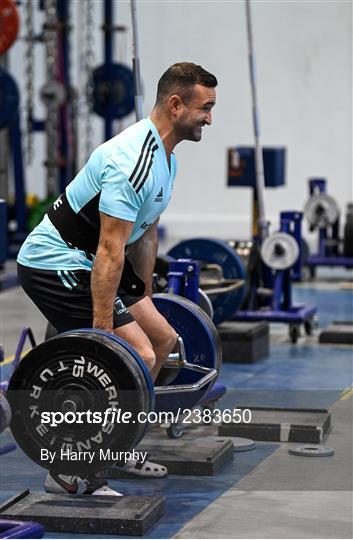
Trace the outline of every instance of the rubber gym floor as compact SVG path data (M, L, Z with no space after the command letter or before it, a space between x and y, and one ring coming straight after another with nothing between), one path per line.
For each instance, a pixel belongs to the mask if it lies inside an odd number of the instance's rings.
M318 459L293 456L288 453L289 443L273 443L257 442L255 450L235 453L233 462L218 475L206 477L172 476L159 480L141 480L135 479L110 481L113 487L129 495L161 494L166 497L166 513L145 538L352 538L352 407L353 401L352 378L352 346L335 346L318 344L317 332L312 336L302 336L296 346L289 343L287 326L283 325L271 326L271 343L270 356L253 364L223 364L219 380L227 385L227 392L220 405L232 408L239 394L254 405L294 406L330 409L332 417L332 427L324 444L334 448L334 456ZM345 271L319 271L318 280L296 285L293 299L318 305L319 326L324 327L334 320L352 320L352 275ZM22 327L30 325L38 342L44 337L45 320L19 288L12 288L1 293L1 342L5 348L6 360L2 367L2 378L6 379L11 369L11 361ZM1 457L1 502L25 488L42 492L46 471L29 460L21 450L17 450ZM99 536L46 533L45 538L97 538ZM12 441L11 433L7 429L2 437L1 445ZM195 432L189 428L182 436L192 438ZM205 434L214 434L214 427L203 428ZM167 436L160 427L160 438Z

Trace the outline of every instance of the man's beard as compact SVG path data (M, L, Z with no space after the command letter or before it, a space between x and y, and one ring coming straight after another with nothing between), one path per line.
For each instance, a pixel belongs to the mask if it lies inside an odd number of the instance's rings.
M179 137L180 135L183 140L186 140L196 142L200 141L202 137L202 125L195 125L193 126L185 126L181 127L178 131Z

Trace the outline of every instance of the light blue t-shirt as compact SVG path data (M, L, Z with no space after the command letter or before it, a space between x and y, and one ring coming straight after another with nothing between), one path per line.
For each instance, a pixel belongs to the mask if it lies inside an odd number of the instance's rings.
M155 126L149 117L127 128L121 133L98 147L91 155L86 164L67 187L65 192L67 203L76 214L84 213L97 220L98 210L114 217L133 222L135 226L127 243L130 244L138 240L151 225L156 221L167 206L171 197L176 171L176 160L174 154L171 155L169 168L163 143ZM69 247L46 214L43 220L29 235L20 249L17 260L22 265L40 269L63 270L92 269L93 256L80 249ZM53 211L60 213L60 208L63 203L61 195L53 205Z

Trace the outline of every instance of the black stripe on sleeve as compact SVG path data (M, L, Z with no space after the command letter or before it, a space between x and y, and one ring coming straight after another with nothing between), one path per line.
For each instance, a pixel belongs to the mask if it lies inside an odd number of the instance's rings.
M150 129L145 140L143 144L139 158L135 167L129 179L129 182L132 182L134 176L137 172L141 163L145 148L148 142L148 141L152 134L152 132Z
M137 194L140 191L147 179L152 165L153 164L154 152L158 147L158 145L155 145L152 149L152 153L151 158L149 163L144 177L136 191Z
M149 159L152 145L156 142L154 138L152 138L149 143L148 146L143 163L143 164L139 173L135 179L134 178L134 182L132 185L133 188L136 188L141 178L144 174L148 160Z

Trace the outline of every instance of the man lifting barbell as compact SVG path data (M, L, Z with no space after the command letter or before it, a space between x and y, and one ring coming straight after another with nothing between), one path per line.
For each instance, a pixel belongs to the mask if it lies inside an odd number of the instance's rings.
M172 150L182 140L201 141L203 126L211 124L211 111L215 103L216 78L201 67L191 63L184 62L172 65L162 76L158 84L156 103L150 116L133 125L95 150L86 164L51 207L42 221L27 238L18 255L18 275L23 288L52 325L60 332L78 328L93 328L113 333L127 341L143 359L154 381L166 359L176 346L178 335L152 304L152 277L157 249L157 224L170 199L176 172L176 160ZM99 495L119 495L93 475L82 479L73 476L51 473L47 477L45 487L47 491L77 493L80 483L85 493ZM134 461L126 465L127 469L148 473L148 468L162 476L166 474L166 469L149 463L147 467Z

